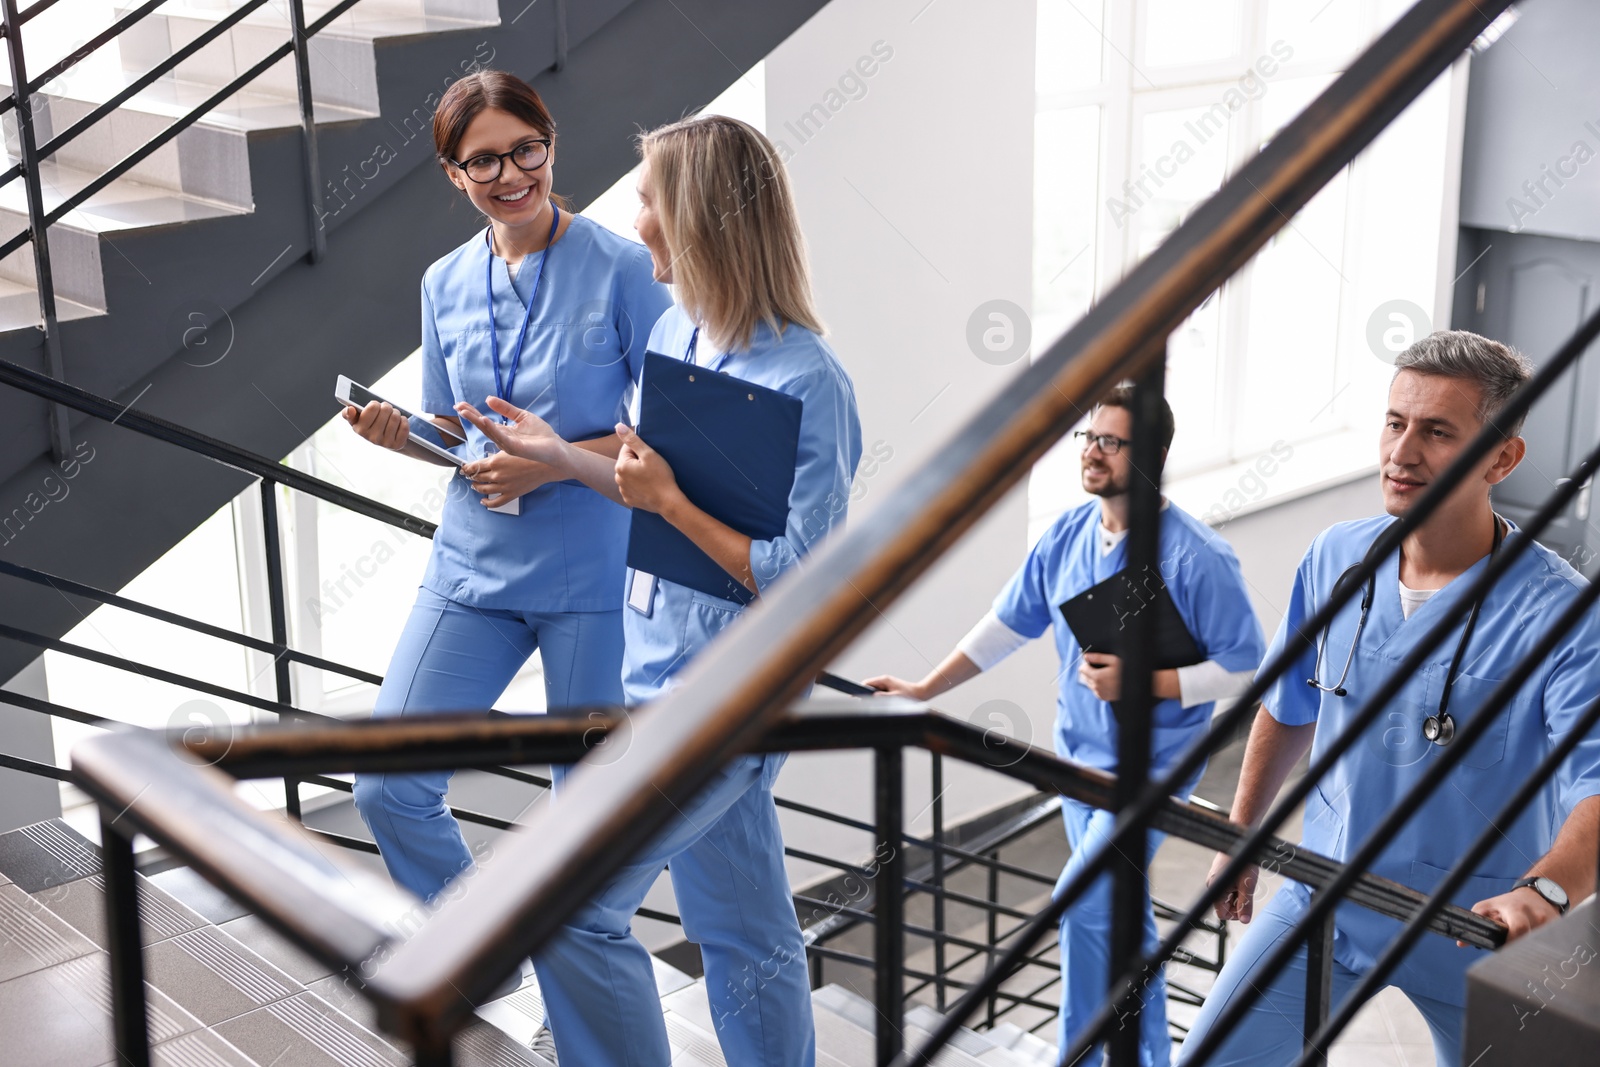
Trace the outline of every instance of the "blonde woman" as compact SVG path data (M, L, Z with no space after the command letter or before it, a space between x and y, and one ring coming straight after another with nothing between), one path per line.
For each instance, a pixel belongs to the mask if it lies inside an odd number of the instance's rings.
M751 592L759 595L843 518L862 443L852 382L824 339L812 302L805 250L786 173L771 143L752 127L727 117L709 116L665 126L641 137L639 235L651 252L656 279L674 285L675 303L654 326L648 349L798 397L804 406L786 532L773 540L754 540L710 517L683 494L667 462L624 424L617 427L624 444L615 464L563 441L540 419L492 397L487 403L512 423L501 426L463 404L459 411L509 452L551 464L627 505L659 513ZM729 1064L812 1067L815 1055L805 951L787 880L772 787L784 756L742 756L724 769L658 842L627 867L546 946L535 963L563 1063L667 1067L671 1057L648 953L629 931L630 919L668 861L686 936L700 944L717 1034ZM741 612L742 605L629 569L623 672L624 696L630 705L647 702L670 685L672 677Z

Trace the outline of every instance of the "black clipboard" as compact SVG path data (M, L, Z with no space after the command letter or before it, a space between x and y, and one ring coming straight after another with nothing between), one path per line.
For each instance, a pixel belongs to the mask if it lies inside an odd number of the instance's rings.
M1156 618L1156 645L1152 668L1158 670L1189 666L1205 661L1206 657L1181 617L1164 582L1156 572L1139 581L1124 569L1060 605L1063 617L1084 651L1108 653L1125 659L1138 622L1146 611L1154 611Z

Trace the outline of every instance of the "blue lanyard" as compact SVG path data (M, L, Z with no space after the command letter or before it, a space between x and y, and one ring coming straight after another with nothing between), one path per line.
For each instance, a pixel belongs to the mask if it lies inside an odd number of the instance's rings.
M699 328L697 325L692 332L686 350L684 362L695 364L695 347L699 332ZM729 358L732 352L722 352L710 364L706 365L708 369L715 371L720 369L721 365Z
M494 308L493 287L494 263L496 259L490 247L486 272L486 287L490 326L491 353L498 397L510 404L522 353L525 337L533 311L545 266L549 258L560 217L559 210L551 201L552 217L546 247L541 258L517 338L508 379L503 383Z

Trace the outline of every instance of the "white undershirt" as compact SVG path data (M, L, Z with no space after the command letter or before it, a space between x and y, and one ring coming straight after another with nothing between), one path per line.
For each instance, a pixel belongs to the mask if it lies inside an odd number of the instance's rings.
M1402 582L1398 584L1401 603L1404 618L1409 619L1416 610L1439 591L1434 589L1412 589Z
M1114 532L1109 530L1102 524L1097 527L1098 539L1102 557L1108 556L1127 536L1129 531L1127 528Z

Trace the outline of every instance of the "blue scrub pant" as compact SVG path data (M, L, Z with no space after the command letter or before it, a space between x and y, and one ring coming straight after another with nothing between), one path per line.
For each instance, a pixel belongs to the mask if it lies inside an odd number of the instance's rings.
M1106 999L1112 978L1109 952L1113 904L1113 879L1108 872L1097 879L1062 916L1059 933L1062 996L1056 1046L1063 1051L1086 1027ZM1057 883L1057 892L1076 874L1111 835L1116 814L1063 797L1061 804L1071 855ZM1144 984L1140 1016L1140 1067L1169 1067L1171 1050L1166 1011L1166 982L1159 968ZM1147 898L1144 919L1144 950L1151 951L1159 944L1154 916ZM1151 830L1147 838L1146 867L1166 835ZM1096 1049L1083 1062L1098 1062L1099 1053Z
M474 608L453 601L421 588L377 698L373 717L489 709L536 649L541 651L548 708L622 704L621 682L622 638L621 609L605 612L536 613ZM355 805L372 833L393 880L427 902L433 899L451 879L472 865L472 857L445 800L452 770L357 775L354 790Z
M630 932L631 919L668 861L685 935L701 947L711 1010L726 1062L741 1067L815 1067L815 1042L805 949L784 865L783 846L771 789L784 756L741 756L726 767L654 844L578 911L534 959L560 1061L585 1067L669 1067L672 1058L650 956Z
M1215 1067L1280 1067L1294 1063L1302 1052L1306 957L1304 945L1272 982L1207 1062ZM1201 1038L1213 1028L1218 1016L1251 978L1260 964L1305 912L1299 895L1285 886L1252 920L1215 983L1179 1055L1179 1066L1183 1067ZM1438 1067L1460 1067L1464 1016L1462 1007L1409 992L1405 993L1426 1020L1432 1035ZM1332 964L1331 1004L1337 1009L1351 992L1362 975L1336 960Z

